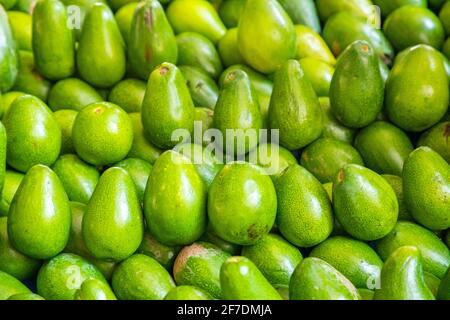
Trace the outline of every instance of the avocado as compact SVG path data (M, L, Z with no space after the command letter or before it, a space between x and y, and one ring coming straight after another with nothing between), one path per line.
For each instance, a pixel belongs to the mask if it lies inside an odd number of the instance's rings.
M74 300L117 300L113 292L108 284L104 282L94 278L88 279L83 282L80 288L75 294Z
M284 0L278 0L283 7L286 12L289 16L294 24L302 25L307 26L314 30L315 32L320 33L321 31L321 27L316 6L313 0L302 0L298 1Z
M240 254L242 250L242 246L235 244L232 243L223 239L216 235L209 224L207 228L207 230L203 235L200 240L206 242L216 245L216 246L232 255L238 255Z
M115 164L114 167L119 167L125 169L133 180L135 185L138 198L140 203L142 203L145 189L147 184L148 178L152 169L152 165L144 160L136 158L128 158Z
M361 288L358 288L357 290L360 297L360 300L373 300L374 292L373 290L365 289Z
M211 296L207 293L200 289L193 286L189 286L185 285L187 286L178 286L170 290L169 293L165 296L164 300L212 300Z
M330 99L327 97L319 97L319 103L323 111L324 117L323 116L324 128L321 137L324 138L333 138L347 143L352 144L356 133L356 129L349 128L345 126L337 120L333 113L331 109L330 103Z
M1 117L5 117L4 116L7 112L14 101L15 99L21 96L25 95L27 94L22 92L16 91L10 91L5 93L0 96L0 109L1 109L0 113Z
M145 82L135 79L126 79L121 81L114 86L109 93L107 100L121 107L125 111L129 113L140 112L143 99L145 94L146 86Z
M131 25L134 14L135 11L138 4L138 2L131 2L123 6L115 12L115 18L125 44L129 41Z
M450 300L450 268L449 268L446 273L442 280L438 289L437 296L438 299L443 300Z
M31 293L31 292L24 284L14 277L0 270L0 300L7 300L10 296L18 294L27 293Z
M73 125L78 114L78 112L74 110L66 109L62 109L53 113L54 117L58 124L61 130L61 149L60 154L64 154L75 153L75 150L73 145L72 136L72 131Z
M127 157L138 158L146 161L153 164L163 151L161 150L150 143L145 136L140 113L130 113L129 116L131 118L133 129L133 141L131 149L129 152Z
M323 39L320 34L316 33L313 29L303 25L295 25L295 29L296 33L297 41L296 58L299 59L309 57L326 62L327 63L332 66L335 66L336 60L329 48Z
M220 40L218 44L218 51L221 59L223 63L226 67L237 64L241 64L245 63L244 59L241 54L239 50L238 43L238 28L230 28L226 33ZM243 2L240 0L238 0L238 2ZM230 2L229 0L224 3Z
M442 7L439 13L439 17L444 28L447 36L449 36L450 34L450 5L447 1Z
M180 246L169 246L162 243L157 240L152 236L148 230L146 230L142 241L137 251L139 253L144 254L156 260L164 267L168 270L172 270L175 259L181 248Z
M30 293L18 293L20 294L15 294L9 297L7 300L30 300L28 301L35 300L46 300L40 296L36 294Z
M228 0L224 1L221 1L218 11L220 17L226 27L230 29L238 26L238 24L246 3L246 0Z
M0 91L5 92L9 91L13 86L16 80L18 72L18 53L16 41L13 36L11 28L7 14L4 7L0 5L0 74Z
M334 71L334 68L327 63L323 61L311 57L307 57L299 60L301 66L306 75L310 81L318 97L326 97L329 95L329 91Z
M422 134L417 144L419 146L425 146L429 147L438 153L450 164L450 138L449 140L450 132L450 121L445 122L441 122L437 124Z
M406 202L404 198L403 185L403 179L399 176L385 174L380 175L390 184L396 195L398 201L399 207L399 211L398 220L405 220L412 221L413 219L407 207Z
M391 12L403 6L410 5L412 5L426 8L427 6L427 0L372 0L372 2L380 8L381 13L384 18L389 16Z
M330 17L339 12L345 11L350 13L353 15L365 18L368 18L372 12L371 13L371 8L373 5L371 0L349 0L345 1L335 0L317 0L316 3L317 8L321 21L324 22Z
M24 12L18 11L7 11L7 13L12 33L17 45L18 49L23 50L27 50L32 51L32 18L30 14Z
M10 170L6 170L5 173L4 183L0 200L0 216L7 216L9 210L10 204L23 178L24 174Z
M213 79L201 69L197 67L191 66L180 66L179 69L183 75L195 106L200 107L205 107L214 110L219 94L219 90L217 85Z

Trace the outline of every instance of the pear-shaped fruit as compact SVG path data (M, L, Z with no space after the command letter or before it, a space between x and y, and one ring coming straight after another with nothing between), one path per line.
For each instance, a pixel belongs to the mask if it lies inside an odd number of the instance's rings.
M401 177L393 175L384 174L382 175L381 175L391 186L395 193L398 201L399 207L399 213L398 220L413 220L413 219L406 205L405 199L404 198L403 185L403 181Z
M258 71L269 74L277 70L286 60L294 58L296 50L296 35L294 26L291 20L281 5L275 0L247 0L244 10L239 21L238 38L239 49L245 61L252 67Z
M297 41L296 58L300 59L302 58L309 57L323 61L329 64L335 66L336 60L325 42L321 36L309 27L302 25L295 25L295 29L296 33Z
M121 81L112 88L108 95L108 101L109 101L118 105L128 113L140 112L142 103L145 94L146 86L146 82L136 79L129 78Z
M71 216L68 198L58 177L51 169L43 165L36 165L29 170L25 176L11 204L8 219L8 232L12 245L21 252L31 257L39 259L47 259L56 255L64 249L69 237L71 221Z
M333 138L347 143L352 144L356 133L356 129L348 128L338 121L331 110L330 101L328 97L320 97L319 100L320 105L324 113L324 129L322 133L321 137L326 138Z
M224 262L221 268L220 275L223 299L228 300L280 300L282 299L280 295L277 291L263 275L259 269L248 258L235 256L228 259Z
M359 296L358 292L354 285L342 274L331 265L328 263L318 258L312 257L308 257L299 264L291 277L289 291L289 298L292 300L358 300Z
M69 27L69 20L66 8L63 3L57 0L40 0L35 3L32 15L33 27L32 44L37 70L45 77L52 80L56 80L66 78L72 75L75 70L75 50L73 38L73 32Z
M378 58L375 52L368 42L364 41L356 41L349 46L339 57L330 87L330 98L331 110L339 121L345 125L352 128L359 128L364 127L375 120L383 106L384 94L384 83L381 77Z
M210 300L212 299L210 295L202 290L198 288L191 286L178 286L169 291L169 293L165 296L164 300Z
M372 9L371 11L373 5L371 0L349 0L345 1L337 0L317 0L316 3L319 15L321 20L325 21L335 13L345 11L350 13L356 16L367 18L372 14Z
M103 100L99 93L91 86L82 80L75 78L68 78L59 81L54 84L51 89L48 96L48 106L54 111L62 109L70 109L79 111L89 104L96 102L100 102Z
M80 288L75 295L75 300L117 300L113 292L110 287L106 282L94 278L92 279L88 279L83 282Z
M132 69L141 79L146 80L155 67L164 62L177 64L178 50L174 34L172 28L167 20L164 10L161 5L157 0L146 0L138 4L132 21L127 42L128 58Z
M92 7L87 15L83 24L82 32L79 40L76 59L78 71L83 79L96 87L105 88L110 87L122 79L125 73L126 67L126 55L123 40L113 14L107 5L100 3L95 3Z
M117 261L122 260L132 255L137 249L142 241L144 228L141 207L136 192L133 180L127 172L121 168L114 167L107 170L103 173L87 206L83 221L83 237L87 247L94 256L99 259L107 259Z
M183 75L186 81L187 86L189 90L193 101L195 106L208 108L214 110L218 97L219 91L218 87L215 81L210 77L202 70L196 67L190 66L180 66L179 68Z
M278 0L292 20L294 24L302 25L307 26L319 33L321 32L321 27L316 6L313 0L300 0L295 1L289 0Z
M402 246L392 253L386 261L381 271L380 288L375 291L374 300L434 300L434 296L425 284L422 266L422 259L418 248L410 246Z
M179 137L173 131L184 129L192 133L194 126L194 105L187 87L183 76L180 71L175 65L168 63L163 63L151 73L148 81L147 88L142 107L142 121L145 133L149 140L158 147L167 149L177 145Z
M403 170L403 183L404 195L407 206L416 221L428 228L434 230L444 230L450 227L450 166L438 153L427 147L420 147L411 153L405 162Z
M421 136L418 142L418 146L425 146L429 147L438 153L450 164L450 121L445 122L441 122L436 125L421 135Z
M3 6L0 6L0 71L0 91L5 92L10 90L16 80L17 75L18 71L18 54L15 40L13 36L11 28L7 14Z
M144 237L139 248L138 247L138 252L148 256L156 260L164 267L168 270L172 270L175 259L181 248L180 246L174 246L166 245L156 240L154 236L150 234L150 233L147 229L144 234Z
M315 92L309 80L303 71L298 61L294 60L289 60L275 73L274 86L269 109L269 124L271 129L279 129L279 134L280 144L291 150L299 149L309 144L318 138L321 134L324 128L323 119L323 112L320 106Z
M144 202L143 201L144 192L146 187L149 175L152 169L152 165L145 161L141 159L135 158L128 158L119 162L113 166L118 167L125 169L133 180L135 185L138 198L140 203Z
M356 164L350 164L343 167L336 176L333 183L333 205L336 216L340 223L347 232L355 238L367 241L379 239L387 235L394 227L398 217L398 202L395 194L391 186L380 176L371 170Z
M148 181L146 190L144 196L144 210L148 228L155 238L165 244L172 245L185 245L191 243L200 238L206 228L206 187L191 161L186 157L174 151L167 151L157 159L154 165Z
M27 293L31 293L30 289L27 288L24 284L14 277L5 272L4 272L0 270L0 300L5 300L9 298L11 296L16 294Z

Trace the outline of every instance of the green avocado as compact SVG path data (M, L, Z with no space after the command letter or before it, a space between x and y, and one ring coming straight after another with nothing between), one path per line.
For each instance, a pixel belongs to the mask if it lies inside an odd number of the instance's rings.
M170 290L174 288L175 284L169 273L154 259L142 254L134 254L119 265L113 273L112 282L112 286L118 299L123 300L162 300Z
M74 300L117 300L113 292L110 287L106 282L93 278L92 279L88 279L83 282L80 288L75 294Z
M18 293L20 294L15 294L9 297L7 300L29 300L27 301L36 300L45 300L44 298L36 294L30 293Z
M359 296L358 292L354 285L341 273L331 265L325 261L314 257L307 257L296 268L291 278L289 290L289 298L292 300L358 300Z
M7 10L12 8L17 4L17 0L1 0L0 3L0 4L3 8Z
M399 176L384 174L380 175L390 184L396 195L398 201L399 207L399 211L398 220L405 220L412 221L413 219L408 209L404 198L403 185L403 181L401 177Z
M119 106L127 112L129 113L140 112L142 103L145 93L146 87L146 83L142 81L135 79L130 78L121 81L114 86L109 93L107 100Z
M387 17L391 14L390 13L399 8L408 5L410 5L427 8L427 0L372 0L372 2L380 8L381 13L383 17Z
M203 290L209 294L214 298L218 299L222 298L221 284L220 279L220 273L221 267L226 260L230 257L229 253L212 244L205 242L197 242L183 248L178 255L175 261L173 269L173 274L177 285L189 285L197 287Z
M9 91L13 86L16 80L18 72L18 54L16 42L13 36L11 28L6 11L2 5L0 5L0 91L5 92Z
M135 10L138 4L138 2L131 2L123 6L115 12L115 18L125 44L127 43L130 36L130 33L131 25Z
M201 69L193 66L180 66L179 69L183 75L195 106L200 107L205 107L214 110L219 94L219 90L217 85L214 80Z
M224 240L215 234L210 225L208 225L207 230L203 235L200 240L203 241L208 242L215 245L221 249L227 252L232 255L238 255L240 254L242 250L242 246L234 244L228 241Z
M442 122L437 124L422 134L417 144L419 146L425 146L429 147L438 153L450 164L450 121L445 121L447 122Z
M0 112L2 118L6 114L14 100L21 96L26 95L26 93L15 91L10 91L5 93L0 96L0 107L1 111Z
M391 174L401 176L404 162L408 156L413 150L413 146L408 136L401 130L395 126L387 122L381 121L376 121L358 132L354 144L356 148L362 156L367 167L381 174Z
M438 299L443 300L450 300L450 268L449 268L446 273L442 280L438 289L437 296Z
M450 3L447 1L442 7L440 12L439 13L439 17L447 35L448 36L450 36Z
M330 86L334 71L335 71L333 67L327 63L323 61L313 58L307 57L299 60L301 66L306 75L310 81L318 97L328 97L329 93Z
M169 291L169 293L165 296L164 300L210 300L212 299L210 295L202 290L193 286L177 286Z
M140 203L142 203L145 189L147 184L148 178L152 169L152 165L144 160L136 158L128 158L115 164L114 167L118 167L122 168L127 171L130 176L133 180L135 185L138 198Z
M163 151L161 150L150 143L145 136L140 113L130 113L129 116L131 118L133 127L133 141L131 149L129 152L127 157L138 158L146 161L153 164Z
M241 54L239 50L238 41L238 28L233 28L228 30L226 34L222 37L218 44L218 51L221 59L223 63L226 67L237 64L241 64L245 63L244 59ZM240 1L242 0L237 0Z
M246 0L226 0L222 1L219 7L218 12L221 19L227 28L231 29L237 27L246 3Z
M332 138L320 138L305 148L301 155L301 165L314 175L321 183L331 182L334 178L339 170L345 165L351 163L363 166L364 162L357 150L349 144ZM330 155L334 155L331 158Z
M168 270L172 270L175 259L181 248L180 246L169 246L162 243L155 239L155 237L150 234L148 230L146 230L142 241L139 247L137 252L148 256L156 260L164 267Z
M377 240L387 235L394 227L398 217L398 203L396 195L388 182L375 172L359 165L354 164L350 164L343 167L334 178L333 185L333 203L334 213L346 232L355 238L366 241Z
M360 300L373 300L374 292L373 290L358 288L357 290L360 297Z
M404 197L408 208L415 220L424 226L432 230L444 230L450 228L450 166L438 153L427 147L420 147L411 153L405 162L403 170L403 183Z
M32 18L30 14L24 12L16 11L7 11L7 13L11 29L18 48L21 50L27 50L32 51Z
M78 202L70 202L71 214L72 218L71 229L69 239L65 248L64 252L68 253L72 253L80 256L86 259L91 259L92 255L86 247L83 237L82 232L82 223L86 208L85 204Z
M418 248L411 246L402 246L392 253L383 265L380 278L380 288L375 290L374 300L434 300L434 296L425 283L422 265L422 259Z
M303 25L295 25L295 29L297 38L297 43L296 58L299 59L309 57L326 62L327 63L332 66L335 66L336 60L329 48L323 39L320 34L316 33L313 29Z
M5 181L6 171L7 146L7 138L6 131L5 127L1 121L0 123L0 194L2 193Z
M176 64L178 56L178 49L173 30L167 19L162 6L157 0L146 0L139 3L135 10L128 35L127 46L128 60L133 71L143 80L147 80L151 72L161 63L166 62Z
M39 0L35 3L32 15L32 43L34 56L37 70L45 77L51 80L57 80L69 77L75 72L75 49L72 30L68 26L69 19L66 8L63 3L57 0Z
M327 97L319 97L319 103L324 115L323 119L324 123L324 129L321 136L323 138L333 138L347 143L352 144L356 133L356 129L349 128L340 123L336 118L333 113L331 109L330 103L330 99Z
M282 235L291 243L300 247L310 247L318 244L327 239L333 229L333 214L329 198L325 190L317 179L309 172L304 168L298 165L291 165L275 182L278 201L277 218L276 223Z
M14 277L5 272L4 272L0 270L0 300L6 300L11 296L18 294L27 293L31 293L31 292L24 284Z
M278 0L283 7L286 12L290 17L293 23L295 24L307 26L314 30L315 32L320 33L321 31L321 27L316 6L313 0L298 0L294 1L290 0Z
M7 216L9 210L10 204L23 178L24 174L10 170L6 170L2 192L0 200L0 216Z
M330 17L339 12L345 11L350 13L353 15L365 18L368 18L372 13L371 8L373 4L371 0L348 0L344 1L340 0L317 0L316 3L317 8L320 19L324 22Z
M73 125L78 114L78 112L74 110L66 109L62 109L53 113L55 119L60 127L61 131L61 149L60 154L64 154L75 153L75 150L73 145L72 136L72 131Z
M95 89L85 82L77 78L69 78L58 81L54 84L50 90L48 97L48 103L50 108L54 111L62 109L70 109L79 111L89 104L102 101L102 98Z

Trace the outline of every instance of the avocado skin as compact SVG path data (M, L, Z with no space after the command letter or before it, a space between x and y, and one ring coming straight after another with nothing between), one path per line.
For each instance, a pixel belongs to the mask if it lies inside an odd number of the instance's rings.
M169 293L165 296L164 300L212 300L211 296L207 293L200 289L193 286L178 286L169 291Z
M359 296L358 291L350 281L330 264L318 258L312 257L308 257L303 260L296 268L291 278L289 289L289 298L292 300L358 300Z
M399 8L403 6L410 5L412 5L426 8L427 6L427 0L372 0L374 4L380 7L381 13L383 17L388 17L390 13Z
M389 235L378 241L376 245L376 250L384 261L389 258L393 252L400 247L405 246L414 246L418 248L422 256L423 270L432 274L441 279L450 265L450 252L446 245L432 232L414 223L405 221L399 221Z
M429 229L434 230L444 230L450 227L450 191L448 187L450 183L450 166L441 156L431 149L427 147L420 147L409 155L405 163L403 171L403 187L405 200L408 208L415 220ZM427 189L427 193L422 191Z
M112 286L116 295L119 300L162 300L170 290L174 288L175 284L169 273L154 259L142 254L134 254L119 265L113 273L112 282Z
M393 175L384 174L380 175L390 184L396 195L398 201L399 207L399 211L398 220L403 220L412 221L413 219L410 212L409 212L404 198L403 185L403 180L401 177Z
M450 138L449 140L450 132L450 121L445 122L441 122L437 124L422 134L417 144L419 146L425 146L429 147L438 153L450 164Z
M301 252L295 247L285 240L280 236L276 234L268 234L253 246L243 246L242 255L252 261L272 285L276 288L288 288L289 284L290 278L296 267L303 258Z
M9 297L7 300L29 300L27 301L36 300L45 300L44 298L36 294L30 293L18 293L20 294L15 294Z
M69 19L65 5L57 0L38 0L34 7L32 15L32 31L33 29L32 39L33 51L37 69L43 76L51 80L56 80L66 78L72 75L75 71L75 52L73 36L73 31L67 27Z
M148 178L152 169L152 165L145 161L141 159L133 158L127 158L115 164L114 167L119 167L125 169L133 180L134 184L136 188L137 195L140 203L142 203L145 189L147 184Z
M275 288L270 283L252 261L251 261L245 257L234 256L227 259L223 264L220 271L220 280L223 294L222 298L225 300L282 300L282 298Z
M95 279L88 279L83 282L79 290L76 292L74 300L117 300L113 292L107 283L94 278Z
M357 135L354 144L362 156L367 167L380 174L391 174L401 176L404 162L408 156L413 150L413 146L409 138L404 132L388 122L380 121L376 121L360 131Z
M0 6L0 75L0 92L6 92L10 90L15 83L18 72L18 60L17 45L12 33L7 14L3 6Z
M324 22L329 18L335 14L343 11L359 17L367 18L371 11L372 1L368 0L350 0L346 1L334 0L317 0L316 4L320 19Z
M278 0L283 7L286 12L291 18L293 23L297 25L304 25L309 27L319 34L321 31L321 27L317 11L315 4L313 0L302 0L298 1L284 0Z
M219 90L217 85L214 80L201 69L197 67L193 66L178 66L183 75L186 81L187 86L189 90L193 101L196 107L205 107L214 110L219 94Z
M241 16L245 6L247 0L241 1L243 0L229 0L221 2L218 11L219 15L226 27L230 29L238 26L240 16Z
M144 236L142 241L137 251L137 252L148 256L158 261L162 266L168 270L172 269L174 262L181 248L180 246L169 246L162 243L155 239L155 237L150 234L148 230L145 230Z
M115 18L125 44L127 44L130 34L131 25L135 10L138 4L138 2L131 2L123 6L115 12Z
M223 64L227 67L237 64L243 64L245 63L244 59L240 53L238 45L238 28L231 28L227 32L218 43L218 51Z
M129 116L131 119L133 127L133 141L131 149L128 154L126 158L138 158L146 161L153 164L163 151L150 143L145 136L140 113L130 113Z
M128 113L140 112L142 103L145 93L146 87L146 83L142 81L135 79L130 78L121 81L114 86L111 90L108 95L108 101L118 105Z
M222 296L220 277L220 269L226 259L230 257L230 254L213 244L206 242L196 242L191 245L184 247L178 254L173 267L173 274L177 285L189 285L197 287L209 293L214 298L219 300ZM197 270L194 272L191 270Z
M7 140L6 131L5 127L1 121L0 123L0 194L2 193L5 181L6 169L7 148ZM1 95L0 99L2 99Z
M425 282L422 267L422 259L418 248L410 246L404 246L399 248L390 255L383 266L380 279L381 279L380 288L375 290L374 300L435 300L434 296L428 288Z
M278 200L277 218L276 223L282 235L291 243L300 247L310 247L318 244L328 238L332 231L333 227L333 215L331 205L327 193L318 180L304 168L298 165L291 165L275 182Z
M431 47L424 45L419 45L414 47L407 49L401 58L397 58L388 78L386 85L385 98L385 110L390 120L396 125L402 129L408 131L419 132L429 128L438 122L445 114L448 108L449 94L448 88L449 84L440 53Z
M17 47L21 50L32 50L32 19L30 14L24 12L12 10L7 12L7 13L11 30L13 35L16 42Z
M48 106L54 111L65 109L70 109L80 111L86 106L92 103L99 102L103 100L97 91L87 83L77 78L69 78L58 81L54 84L50 90L48 97Z
M306 26L302 25L295 25L295 28L297 40L297 47L296 58L299 59L309 57L323 61L327 63L332 66L335 66L336 60L334 56L331 52L329 48L320 34L316 32L312 29Z
M67 109L63 109L57 111L53 113L55 119L59 126L61 130L61 149L60 154L76 153L73 145L72 136L72 131L73 125L78 114L78 112L74 110Z
M0 216L7 216L9 210L10 204L23 178L24 174L10 170L5 170L5 176L0 203Z
M31 291L23 284L17 279L3 271L0 271L0 300L7 300L10 296L23 293L31 293Z
M318 59L307 57L299 60L300 64L306 75L310 81L318 97L325 97L329 96L329 91L334 71L334 68L327 63Z
M207 230L200 240L206 242L208 242L216 246L232 255L238 255L240 254L242 250L242 246L234 244L228 241L224 240L218 236L213 232L211 227L208 224Z
M442 280L438 289L437 296L438 299L441 300L450 300L450 268L449 268L446 273Z
M353 164L350 164L343 167L336 176L333 183L333 203L334 213L346 232L355 238L366 241L377 240L387 235L394 227L398 217L398 202L395 194L391 186L380 176L371 170L361 166Z
M340 123L336 118L333 113L330 106L330 101L328 97L320 97L319 100L320 105L323 111L324 117L324 129L321 136L323 138L333 138L345 142L352 144L356 133L356 129L349 128Z

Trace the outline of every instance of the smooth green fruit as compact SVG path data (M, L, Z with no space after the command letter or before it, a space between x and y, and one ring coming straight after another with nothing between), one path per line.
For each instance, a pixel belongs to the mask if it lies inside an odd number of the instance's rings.
M140 203L142 203L145 189L147 184L148 178L152 169L152 165L144 160L136 158L128 158L115 164L114 167L119 167L125 169L133 180L135 185L138 198Z
M324 129L321 136L323 138L333 138L347 143L352 144L357 130L346 127L337 120L332 111L330 105L330 101L328 97L322 97L318 100L323 111L324 117Z
M11 105L14 101L15 99L21 96L26 95L25 93L16 91L10 91L8 92L1 95L3 96L0 96L0 109L1 109L0 113L3 118L5 114L6 114L9 109Z
M450 132L450 121L446 121L448 122L443 122L439 123L422 134L418 142L418 146L425 146L429 147L438 153L450 164L450 138L449 140Z
M69 20L66 8L63 3L57 0L38 0L35 5L32 14L33 30L32 39L33 51L37 70L45 77L51 80L56 80L66 78L72 75L75 70L75 50L73 36L73 32L67 25Z
M195 106L200 107L205 107L214 110L219 94L219 90L214 80L210 77L202 70L196 67L190 66L180 66L179 69L182 73L186 81L186 84L188 88Z
M171 270L174 262L177 255L182 248L178 246L168 246L158 241L146 230L142 241L138 249L138 253L144 254L156 260L164 267L168 270Z
M275 73L274 86L269 109L269 123L271 129L279 129L279 134L280 144L290 150L299 149L309 144L318 138L321 134L323 130L323 112L319 104L317 97L311 84L301 67L299 62L295 60L289 60Z
M118 266L114 272L112 280L112 286L118 299L123 300L162 300L175 285L169 273L154 259L142 254L135 254L124 261Z
M100 174L96 168L89 165L73 154L68 154L60 157L55 163L52 168L58 176L70 200L87 204L93 193L99 179Z
M381 174L391 174L401 176L404 162L408 156L414 149L412 144L408 136L404 132L388 122L381 121L377 121L363 129L357 134L355 141L355 146L362 156L367 167Z
M196 67L203 70L212 78L217 79L220 75L223 69L221 60L218 52L213 42L212 42L206 37L200 34L192 32L183 32L176 36L176 41L179 52L178 65L186 65Z
M193 242L200 238L206 228L206 187L192 162L188 158L177 152L173 151L167 151L158 158L154 165L148 181L144 196L144 211L148 228L158 241L168 245L185 245Z
M192 286L178 286L169 291L169 293L165 296L164 300L211 300L211 296L207 293L200 289Z
M304 149L301 156L301 165L314 175L321 183L331 182L334 178L339 170L345 165L351 163L360 165L364 165L363 159L356 149L349 144L332 138L320 138ZM334 155L331 158L330 155Z
M321 33L321 27L317 11L316 6L313 0L299 0L295 1L289 0L278 0L292 20L294 24L304 25L309 27L316 32Z
M355 41L340 55L330 87L330 99L331 109L336 118L347 127L356 128L362 128L374 121L381 110L383 106L384 94L384 84L379 69L379 62L375 52L368 42L364 41Z
M122 168L114 167L105 171L100 178L92 196L87 205L85 214L83 220L83 237L87 247L95 258L116 261L120 261L132 255L137 249L142 241L144 226L141 208L134 184L133 180L129 174Z
M437 298L441 300L450 300L450 268L449 268L446 273L440 284L437 294Z
M138 2L132 2L123 6L118 10L115 13L115 18L123 39L125 43L127 43L130 36L130 32L132 20L134 15L134 13L138 4Z
M53 115L61 130L61 149L60 154L76 153L73 145L72 136L72 131L73 125L78 114L78 112L74 110L66 109L55 111Z
M166 149L174 147L179 141L174 139L179 137L173 137L175 129L186 130L191 134L194 126L194 105L182 74L180 70L174 65L169 63L163 63L151 73L147 84L147 88L142 105L142 120L143 126L146 136L155 146Z
M75 149L80 158L89 163L98 166L115 163L125 158L130 151L133 141L133 128L131 120L127 113L115 104L107 102L100 102L91 104L80 111L73 126L72 137Z
M390 120L402 129L409 131L419 132L432 126L440 120L445 114L448 108L449 94L448 88L449 84L440 53L429 46L420 45L408 49L401 59L397 59L391 71L386 84L385 109Z
M297 266L303 258L299 250L281 237L275 234L268 234L253 246L245 246L242 251L242 256L243 256L251 260L271 284L276 288L283 288L288 289L291 276Z
M23 284L17 279L10 275L2 271L0 271L0 300L7 300L10 296L23 293L31 293L31 291Z
M8 234L11 242L16 249L28 256L38 259L47 259L56 255L64 249L69 237L71 220L71 216L68 198L60 181L55 173L49 168L43 165L37 165L28 170L14 197L10 207L8 218Z
M450 5L448 1L443 5L439 14L439 17L447 35L447 36L450 35Z
M334 14L340 12L345 11L350 13L353 15L365 18L368 18L372 13L372 9L371 11L373 5L371 0L349 0L345 1L335 0L317 0L316 3L317 8L321 21L325 21Z
M17 47L21 50L27 50L32 51L32 20L31 15L24 12L16 11L8 11L7 13L12 33L17 44Z
M1 4L3 8L8 9L9 9L15 6L17 2L17 0L3 0L0 2L0 6Z
M13 36L11 28L9 23L7 14L3 6L0 6L0 75L0 92L6 92L10 90L15 83L18 72L18 54L17 49L16 42Z
M180 33L189 31L201 34L208 38L216 44L226 32L226 28L211 3L205 0L173 0L170 4L166 11L167 17L169 21L176 33ZM189 11L189 15L185 13Z
M260 72L268 74L275 71L288 60L294 58L296 49L296 35L293 23L281 5L275 0L247 0L245 7L239 22L238 37L238 44L240 52L246 62L253 68Z
M434 300L434 296L425 284L422 266L422 259L418 248L410 246L402 246L392 253L386 261L382 269L381 274L380 289L375 290L374 300Z
M79 41L78 46L76 59L78 71L81 77L90 84L100 88L106 88L112 86L122 79L125 73L126 65L126 55L123 40L113 14L107 5L100 3L95 3L86 16ZM107 43L108 45L101 45Z
M88 279L83 282L79 290L76 292L74 300L117 300L117 299L108 284L104 282L94 278L92 279Z
M310 253L310 257L314 257L319 258L327 262L335 268L351 281L355 287L362 288L373 289L378 280L383 263L377 254L368 244L348 237L338 236L330 238L323 242Z
M129 115L132 121L133 129L133 141L131 149L129 152L127 157L138 158L146 161L153 164L163 151L161 150L150 143L145 136L140 113L130 113Z
M21 50L18 54L19 58L19 68L15 83L12 89L16 91L20 91L34 96L46 102L48 96L51 85L51 83L46 79L36 70L35 61L33 53L29 51L25 51Z
M282 300L281 296L265 277L252 261L244 257L235 256L228 259L222 265L220 273L220 279L223 299L228 300Z
M82 232L82 223L86 208L85 204L78 202L70 202L71 213L72 219L70 235L69 239L65 248L63 252L72 253L78 255L86 259L91 259L92 257L90 252L86 247L83 237Z
M240 254L242 250L242 246L234 244L228 241L224 240L215 234L210 225L208 225L207 230L200 240L207 242L208 242L216 246L232 255L236 255Z
M10 204L23 178L24 174L9 170L5 170L5 176L0 203L0 216L7 216L9 210Z
M142 81L135 79L125 79L120 82L113 87L110 92L107 100L119 106L124 110L129 113L140 112L141 108L142 102L144 98L146 87L146 83Z
M317 95L321 97L324 96L328 96L331 82L334 72L334 68L327 63L317 59L307 57L299 60L300 64L303 70L310 81Z
M238 26L240 16L241 16L245 6L246 0L226 0L221 2L218 12L221 19L225 25L225 26L229 28L233 28Z
M85 82L76 78L68 78L59 81L52 87L49 93L48 100L49 107L54 111L65 109L71 109L79 111L89 104L102 101L102 98L95 89Z
M318 258L308 257L303 260L296 268L291 278L289 292L289 298L292 300L358 300L359 296L358 291L350 281L330 264Z
M40 270L37 277L37 293L48 300L74 300L76 293L85 281L91 279L96 279L104 283L107 285L106 281L100 271L93 265L81 257L74 254L64 253L54 257L50 260L46 262Z
M274 223L276 214L277 203L276 192L270 177L265 174L264 170L257 166L241 162L233 162L226 165L215 178L209 190L208 197L208 213L209 221L214 232L220 237L235 244L248 245L254 244L270 231Z
M383 30L386 36L390 41L396 50L400 51L409 47L420 44L425 44L440 49L445 39L445 32L441 22L437 16L432 11L422 7L409 5L407 6L403 6L397 9L390 14L384 23Z
M359 301L360 300L373 300L374 292L374 291L368 289L364 289L358 288L357 290L360 297Z
M177 285L189 285L197 287L209 293L214 298L219 299L223 297L222 295L220 279L220 273L221 267L226 260L230 257L229 253L212 244L205 242L197 242L189 246L183 248L178 255L175 261L173 269L173 274Z
M309 27L302 25L295 25L295 29L296 33L297 41L296 58L299 59L308 57L320 60L325 62L333 66L336 64L336 60L325 42L321 36Z
M0 194L3 190L3 188L5 180L6 168L7 148L7 139L5 126L0 121Z
M424 271L424 280L427 286L432 293L434 297L437 297L438 292L441 281L441 279L428 272Z
M217 139L216 143L218 147L222 148L223 152L230 155L234 153L236 155L241 156L252 150L258 145L260 137L260 131L263 127L263 120L258 100L249 78L247 74L241 70L237 70L228 74L223 83L214 111L214 118L213 127L217 129L222 133L223 140ZM232 135L228 134L231 130Z
M406 203L404 199L403 185L403 181L401 177L393 175L390 175L385 174L381 175L391 186L395 193L398 201L399 207L399 211L398 220L408 220L412 221L413 219L409 211L408 210Z
M161 63L166 62L176 64L178 56L178 50L177 45L173 31L167 19L163 8L159 2L155 0L145 0L137 5L134 14L128 36L127 46L128 60L133 71L143 80L147 80L151 72Z
M418 248L422 257L423 269L439 278L443 278L447 269L450 265L450 252L446 245L432 232L414 223L405 221L399 221L393 231L381 240L377 242L376 249L382 259L387 260L394 251L403 246L414 246Z
M405 162L403 170L403 187L405 200L408 208L415 220L424 226L432 230L444 230L450 227L450 166L441 156L431 149L427 147L420 147L411 153Z
M27 301L36 300L46 300L40 296L36 294L30 293L21 293L19 294L15 294L9 297L8 300L29 300Z
M23 280L31 278L35 274L39 268L41 263L37 260L29 257L21 253L14 248L10 242L7 230L7 217L0 217L0 270L7 273L12 276L16 277L18 279Z
M310 247L318 244L328 238L332 231L333 227L333 216L330 202L327 193L318 180L304 168L298 165L291 165L275 182L278 200L277 225L281 233L288 241L297 246L302 247Z
M426 8L427 6L427 0L372 0L374 4L378 6L380 8L382 16L385 17L389 16L390 13L399 8L403 6L410 5L412 5Z
M222 61L224 65L228 67L232 65L245 63L244 59L241 54L239 50L238 43L238 28L233 28L228 30L226 34L222 37L218 44L218 50Z
M371 170L355 164L351 164L343 167L336 176L333 185L333 203L334 213L346 232L358 239L367 241L379 239L387 235L394 227L398 217L398 204L396 196L391 186L380 176Z
M446 41L443 46L442 51L447 58L448 59L450 59L450 36Z

